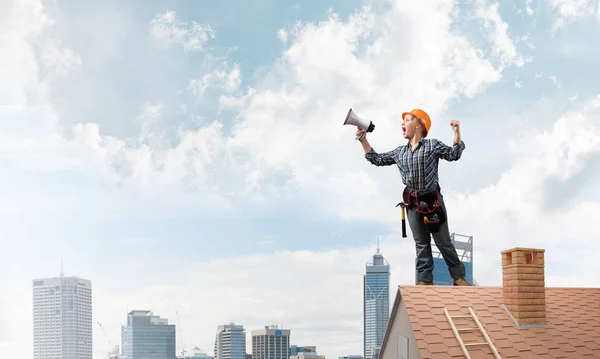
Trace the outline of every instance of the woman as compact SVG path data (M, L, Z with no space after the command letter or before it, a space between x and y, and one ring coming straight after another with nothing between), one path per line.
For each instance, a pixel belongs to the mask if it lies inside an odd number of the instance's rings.
M407 204L407 216L416 247L418 280L417 285L433 285L433 259L431 247L431 234L448 267L450 274L454 281L454 285L465 286L472 285L464 279L465 273L464 265L459 259L455 248L451 240L447 220L447 214L439 184L438 170L439 158L448 161L456 161L460 159L465 146L461 138L459 121L455 120L451 121L450 125L454 133L454 144L450 147L436 139L426 139L427 135L431 126L431 121L427 113L418 108L402 114L403 121L402 125L403 137L408 140L407 144L400 146L389 152L377 153L368 142L365 130L359 129L356 134L359 138L365 153L365 158L375 166L384 166L397 165L399 169L405 188L403 194L404 200Z

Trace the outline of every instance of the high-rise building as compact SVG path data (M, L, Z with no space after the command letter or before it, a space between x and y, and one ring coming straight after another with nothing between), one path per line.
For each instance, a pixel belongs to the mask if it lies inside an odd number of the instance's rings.
M380 348L384 338L388 323L390 307L389 298L390 266L380 252L378 243L377 251L373 256L366 264L366 272L363 278L364 312L364 359L377 359Z
M280 329L275 325L270 325L261 330L252 330L252 355L253 359L289 359L290 355L290 337L291 331L288 329Z
M92 339L92 292L91 281L75 277L65 277L62 272L59 277L33 279L33 359L92 359L93 354Z
M459 258L465 267L465 278L470 284L477 285L473 278L473 236L451 233L451 239L455 246ZM454 281L450 274L448 267L439 250L432 240L432 253L434 265L433 273L433 281L434 285L454 285ZM415 283L418 283L418 273L415 268Z
M119 359L176 359L176 326L168 323L168 319L155 315L150 310L133 310L128 313L127 321L127 325L122 326L122 353Z
M229 323L231 324L218 326L214 348L214 359L245 359L246 355L246 333L243 325L237 325L233 323Z

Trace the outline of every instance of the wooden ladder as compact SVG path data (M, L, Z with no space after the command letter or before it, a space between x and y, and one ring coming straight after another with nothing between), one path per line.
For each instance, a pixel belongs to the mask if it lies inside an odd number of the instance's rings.
M446 308L444 308L444 312L452 329L457 340L464 354L467 359L471 359L467 347L487 345L491 350L493 354L496 359L501 359L499 354L475 313L470 306L469 309L470 315L463 315L451 316ZM486 342L464 343L459 332L476 331L478 330L483 336ZM476 328L457 328L453 322L453 318L469 318L473 319L477 326Z

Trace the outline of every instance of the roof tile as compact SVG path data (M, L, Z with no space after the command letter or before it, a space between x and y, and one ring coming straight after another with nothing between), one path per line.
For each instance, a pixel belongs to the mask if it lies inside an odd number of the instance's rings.
M428 337L431 335L436 335L440 333L440 330L437 326L434 325L430 326L422 327L421 332L423 333ZM582 343L581 343L582 345L584 344Z
M422 359L425 359L432 358L432 355L427 349L423 348L419 348L419 353Z
M576 349L576 353L580 355L593 355L594 353L594 351L593 351L588 348L584 346L580 347L577 347Z
M447 308L451 316L462 315L469 315L469 306L473 309L502 358L545 358L600 357L600 288L546 288L546 308L547 326L533 328L518 328L503 306L501 287L409 286L402 286L398 288L402 295L420 352L422 358L465 358L442 308ZM490 347L485 346L468 348L472 359L492 357ZM484 342L482 335L477 331L471 332L466 331L460 333L465 343ZM453 318L456 328L477 328L475 322L470 318Z
M508 348L503 348L501 352L502 352L503 357L508 358L518 358L520 357L520 353L515 348L511 347L506 347Z

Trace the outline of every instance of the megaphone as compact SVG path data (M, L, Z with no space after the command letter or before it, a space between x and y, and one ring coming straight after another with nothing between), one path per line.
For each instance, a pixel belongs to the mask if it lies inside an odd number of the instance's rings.
M350 108L347 115L343 125L352 125L357 127L360 129L366 130L367 132L371 132L374 130L375 126L371 121L367 121L361 118L353 112L352 108ZM356 136L355 139L358 140L360 139L360 136Z

